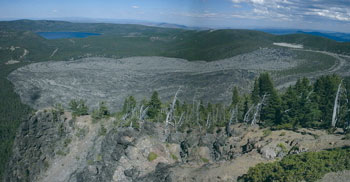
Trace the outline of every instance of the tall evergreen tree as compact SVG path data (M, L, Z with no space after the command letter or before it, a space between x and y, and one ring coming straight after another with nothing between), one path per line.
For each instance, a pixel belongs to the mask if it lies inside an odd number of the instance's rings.
M128 113L132 111L136 106L136 101L134 97L132 96L130 96L126 98L124 102L122 112L124 113Z
M321 118L321 123L322 127L329 127L331 124L332 114L334 103L334 99L335 99L338 86L341 80L340 76L334 75L325 75L327 76L322 76L316 80L315 84L314 85L314 89L315 93L314 102L318 103L318 107L322 114L320 120Z
M162 104L159 98L158 93L157 91L154 91L148 104L148 110L147 115L152 119L156 118L156 117L160 112L161 108L161 104Z
M258 82L259 90L259 94L260 98L266 97L266 101L262 107L260 115L260 120L262 120L266 126L271 126L274 124L280 124L281 114L280 109L280 99L278 94L274 87L271 79L269 74L267 73L262 73L259 77Z
M259 94L260 92L259 87L259 83L258 79L255 79L254 82L253 89L251 94L251 98L253 103L256 104L260 101L260 97Z
M238 93L238 88L235 86L232 93L232 97L231 106L237 106L240 100L239 91Z

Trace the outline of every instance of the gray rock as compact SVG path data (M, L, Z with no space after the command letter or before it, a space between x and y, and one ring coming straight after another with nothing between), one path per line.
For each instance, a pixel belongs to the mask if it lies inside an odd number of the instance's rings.
M277 157L277 155L275 149L276 148L272 148L268 146L263 147L260 151L260 152L264 158L269 159L273 159Z
M39 174L47 169L49 165L49 161L53 159L58 151L66 152L66 149L62 147L65 139L69 137L68 133L70 129L68 125L68 121L62 116L50 110L43 110L45 111L40 111L32 116L26 121L22 123L18 131L13 147L13 154L10 160L4 176L4 181L8 182L27 181L36 181Z

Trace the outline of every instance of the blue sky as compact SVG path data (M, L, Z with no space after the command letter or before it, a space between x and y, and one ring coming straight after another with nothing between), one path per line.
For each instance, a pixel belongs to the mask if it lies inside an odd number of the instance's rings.
M344 32L350 32L350 0L0 0L0 19L20 19L24 18L31 19L83 18L106 19L125 19L144 20L158 22L164 22L181 24L191 26L201 26L217 28L231 27L232 28L286 28L305 29L324 30Z

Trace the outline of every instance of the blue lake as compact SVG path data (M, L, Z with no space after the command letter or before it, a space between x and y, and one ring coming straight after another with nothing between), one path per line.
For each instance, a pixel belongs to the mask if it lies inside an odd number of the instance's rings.
M77 32L37 32L37 34L47 39L56 39L73 38L84 38L90 36L97 36L102 34L95 33Z

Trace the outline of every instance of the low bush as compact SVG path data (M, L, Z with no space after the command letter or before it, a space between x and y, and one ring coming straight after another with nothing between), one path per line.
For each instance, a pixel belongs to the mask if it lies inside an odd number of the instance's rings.
M159 156L155 153L154 152L150 152L147 159L148 159L148 161L152 162L154 160Z
M350 170L350 148L345 149L336 149L327 151L315 152L308 152L298 155L297 154L288 156L284 158L280 161L276 161L271 163L260 163L255 166L250 168L247 174L239 177L239 181L242 182L297 182L301 181L312 182L317 180L323 177L326 173L339 171L346 170Z

